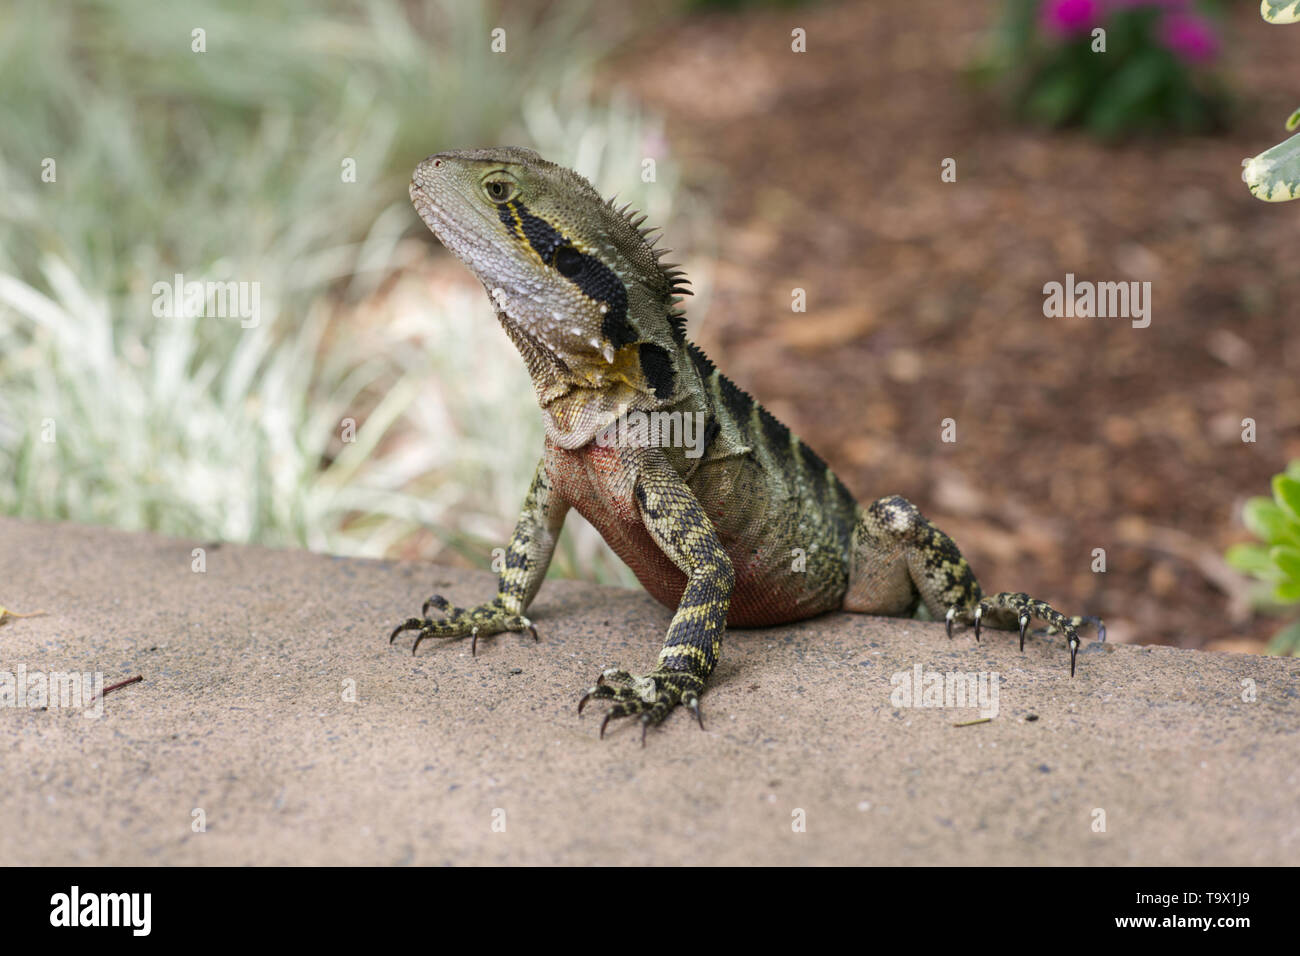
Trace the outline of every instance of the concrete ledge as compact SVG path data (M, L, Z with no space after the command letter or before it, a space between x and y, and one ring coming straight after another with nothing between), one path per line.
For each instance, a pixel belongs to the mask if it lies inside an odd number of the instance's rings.
M616 663L639 671L652 665L671 614L642 593L549 581L532 612L542 643L511 634L483 640L474 659L466 642L387 645L387 633L435 590L464 605L493 595L494 577L437 566L383 563L227 545L208 550L206 574L191 571L193 542L70 525L0 519L0 606L49 614L0 625L0 672L102 671L106 684L141 673L145 681L110 693L97 720L73 709L0 707L0 857L10 864L797 864L1294 864L1300 857L1300 661L1110 644L1088 646L1073 681L1059 640L1031 637L1022 656L1013 633L993 632L977 645L966 631L949 641L939 625L839 614L794 626L731 633L704 705L707 733L678 713L639 745L639 727L616 725L598 741L599 714L576 717L576 700L601 669ZM894 707L890 677L920 664L928 670L999 672L999 715L987 724L955 727L975 711ZM791 832L796 809L806 814L806 832ZM206 833L191 830L196 807L205 814ZM1093 830L1095 809L1105 810L1106 832ZM1243 681L1253 682L1257 699L1245 703ZM355 703L342 699L348 681L355 682Z

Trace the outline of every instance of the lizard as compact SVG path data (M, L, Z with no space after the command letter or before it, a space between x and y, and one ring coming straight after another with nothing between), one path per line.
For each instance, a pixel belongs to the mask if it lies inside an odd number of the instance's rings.
M501 324L527 366L545 424L544 448L505 554L494 599L465 609L436 594L389 635L415 631L412 654L426 638L470 638L473 655L479 638L510 631L539 635L526 614L542 583L568 510L575 509L592 524L653 597L674 611L657 664L643 675L616 668L604 670L577 703L579 716L590 700L609 701L599 736L614 718L639 717L642 737L680 704L704 727L699 699L718 660L726 627L775 626L832 611L944 619L950 640L954 624L972 625L978 641L982 625L1019 631L1021 652L1031 618L1064 635L1074 677L1081 625L1092 623L1104 641L1104 624L1098 617L1066 615L1021 591L986 595L953 540L899 494L861 505L821 457L729 378L686 336L683 296L691 293L683 269L662 260L665 253L643 215L604 199L586 178L523 147L498 147L439 152L418 163L408 189L414 208L431 231L483 283ZM671 429L623 427L634 419L678 414L703 426L690 444Z

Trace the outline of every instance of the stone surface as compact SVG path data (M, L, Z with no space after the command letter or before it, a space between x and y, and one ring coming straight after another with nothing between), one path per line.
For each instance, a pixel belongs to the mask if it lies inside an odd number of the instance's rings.
M1073 680L1059 640L1032 636L1021 655L1014 633L990 632L978 645L964 629L950 642L937 624L838 614L793 626L730 633L704 705L706 733L680 712L640 741L640 726L620 722L599 740L600 704L578 718L575 703L600 670L615 663L636 671L652 666L670 614L643 593L549 581L532 612L542 642L513 634L484 639L472 658L468 642L426 641L412 658L408 636L389 647L387 633L435 590L464 605L494 594L490 574L225 545L207 549L205 573L191 571L193 542L72 525L0 519L0 606L49 614L0 625L0 672L100 671L107 684L140 674L144 681L109 693L96 720L73 708L0 707L0 859L11 864L748 864L1295 864L1300 856L1300 661L1110 644L1088 644ZM928 670L998 673L998 715L988 723L954 727L979 715L971 709L894 707L890 676ZM191 829L200 808L207 832Z

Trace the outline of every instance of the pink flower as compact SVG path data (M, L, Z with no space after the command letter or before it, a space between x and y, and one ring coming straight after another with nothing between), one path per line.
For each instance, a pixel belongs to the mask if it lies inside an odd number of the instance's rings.
M1047 0L1040 9L1040 22L1047 31L1060 36L1072 36L1090 31L1103 17L1102 3L1098 0Z
M1218 52L1219 41L1210 23L1202 18L1191 14L1170 14L1163 19L1159 28L1159 39L1165 46L1182 59L1190 63L1204 63L1214 58Z
M1189 0L1109 0L1109 5L1115 8L1159 7L1168 10L1185 10L1189 4Z

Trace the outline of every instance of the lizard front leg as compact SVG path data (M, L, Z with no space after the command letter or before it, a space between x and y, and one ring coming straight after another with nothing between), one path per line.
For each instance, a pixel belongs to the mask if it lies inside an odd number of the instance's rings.
M982 625L1019 631L1022 652L1026 627L1033 617L1047 622L1049 633L1063 632L1070 652L1072 677L1080 644L1077 627L1090 623L1096 625L1100 640L1105 641L1105 627L1100 618L1089 616L1068 617L1046 603L1021 592L1005 592L985 597L971 569L951 538L921 514L915 506L900 496L881 498L862 511L853 535L849 589L844 602L845 610L886 615L909 615L922 600L933 619L944 619L951 638L954 621L973 625L977 641Z
M699 699L720 652L734 581L732 563L719 541L712 523L689 487L668 464L661 451L652 451L636 478L634 492L640 517L651 537L668 558L686 574L687 582L668 630L655 670L639 677L619 669L606 670L579 702L579 714L590 699L607 699L613 701L601 725L601 737L611 719L640 715L643 745L648 727L661 721L680 703L690 708L703 728Z
M418 631L412 647L413 654L423 640L430 637L451 638L470 636L472 654L476 654L477 639L502 632L528 630L537 638L536 630L524 613L533 600L546 574L568 507L558 496L552 495L543 460L538 465L506 552L497 595L492 601L472 608L459 608L436 593L423 603L420 617L411 617L392 631L389 644L403 631ZM430 606L444 614L440 621L428 617Z

